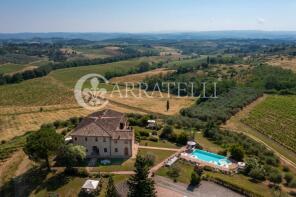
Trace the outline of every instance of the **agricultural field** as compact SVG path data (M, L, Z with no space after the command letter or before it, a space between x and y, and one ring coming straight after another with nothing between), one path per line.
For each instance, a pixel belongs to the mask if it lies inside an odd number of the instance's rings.
M229 119L226 123L220 126L222 130L227 130L236 132L243 133L258 142L263 144L270 149L274 151L276 155L278 155L281 159L283 161L288 165L294 169L296 168L296 156L295 152L291 151L275 141L271 136L266 135L253 127L252 128L252 124L250 124L245 123L247 118L250 117L250 113L259 105L260 105L265 102L266 99L272 95L264 95L245 107L240 111ZM276 123L271 123L274 124L278 124ZM253 124L256 125L254 122ZM281 132L283 131L278 131Z
M0 65L0 73L4 74L8 74L19 71L23 70L25 67L25 65L21 65L17 64L7 63L8 64L4 64Z
M170 62L166 64L165 63L165 67L169 68L170 69L176 69L181 66L192 65L198 64L206 61L206 56L201 56L196 58L190 59L185 59L177 60Z
M61 49L64 51L72 53L72 51L75 51L77 55L78 56L90 59L101 58L105 58L113 56L117 56L121 54L120 47L108 46L101 48L83 47L75 47L72 49Z
M244 123L276 141L281 144L292 150L296 150L296 96L268 96L265 101L257 105L243 121Z
M289 69L295 72L296 72L296 58L294 57L278 56L273 56L270 58L268 58L267 63L274 66L278 66L285 69Z
M155 46L153 47L160 51L160 56L169 56L180 57L182 56L181 51L175 48L163 46Z
M116 103L121 103L127 106L133 107L141 109L160 114L169 115L174 115L179 113L180 109L185 108L191 106L195 102L195 98L187 97L179 97L172 95L167 96L167 93L163 93L161 94L157 92L147 92L147 96L143 91L139 91L136 89L132 90L128 90L128 92L127 93L125 89L119 91L115 91L107 93L106 98L112 102L112 101ZM170 107L169 111L166 111L166 104L169 99Z
M132 68L136 68L140 63L145 62L152 62L156 63L162 61L161 57L156 56L154 57L146 57L138 58L130 60L123 61L106 64L77 67L70 68L57 70L48 75L52 77L64 85L68 87L73 88L77 80L84 75L91 73L95 73L103 75L107 72L110 72L116 70L116 71L125 70L125 71Z
M57 81L50 77L45 77L41 78L37 78L30 80L25 81L20 83L8 85L4 85L0 86L0 106L41 106L48 105L65 104L70 104L74 102L73 95L73 91L72 91L56 82Z
M123 83L128 82L137 83L143 81L145 78L150 77L157 75L166 75L166 74L174 72L174 70L168 70L164 68L158 68L153 70L141 73L133 74L128 75L120 77L115 77L110 80L111 83L125 84Z
M38 130L42 124L47 123L53 122L57 120L66 120L72 117L76 117L85 116L93 112L80 107L75 104L69 105L66 104L64 105L36 106L32 107L0 107L0 140L8 140L16 136L19 136L29 131ZM131 112L143 114L144 112L140 109L138 110L127 106L123 106L110 103L104 108L112 109L126 113L131 113ZM42 109L42 111L39 110Z
M0 123L1 140L11 139L12 137L21 135L30 130L37 130L42 124L55 121L56 120L64 120L74 116L84 116L92 112L78 107L73 96L73 92L72 87L66 86L72 82L75 83L77 78L85 73L93 72L97 70L102 73L115 68L124 68L127 66L136 66L143 60L149 58L141 58L141 60L134 60L130 65L131 61L125 61L121 64L117 63L110 64L67 69L55 71L48 76L25 81L17 84L6 85L0 86L0 107L1 111L0 118ZM113 98L110 98L111 102L106 107L125 112L132 112L145 113L148 111L165 114L175 114L182 108L192 104L194 100L187 98L178 98L172 97L170 100L170 109L167 113L165 109L167 98L160 98L159 95L154 98L144 98L140 99L136 98L129 99L125 98L120 98L119 95L115 93ZM112 90L111 86L104 86L108 90Z
M49 63L49 61L45 59L41 59L41 60L36 61L26 64L16 64L12 63L0 64L0 73L5 74L13 74L19 72L25 71L26 70L30 70L42 65Z

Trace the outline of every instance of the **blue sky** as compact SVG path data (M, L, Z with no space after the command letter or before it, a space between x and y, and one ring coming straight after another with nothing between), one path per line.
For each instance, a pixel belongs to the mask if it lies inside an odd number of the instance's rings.
M168 32L175 31L179 32L192 31L231 30L281 30L296 31L296 0L0 0L0 32Z

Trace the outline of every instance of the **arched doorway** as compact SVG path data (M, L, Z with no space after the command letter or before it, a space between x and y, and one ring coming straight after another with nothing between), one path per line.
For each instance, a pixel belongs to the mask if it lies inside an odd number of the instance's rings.
M129 155L129 152L127 147L125 147L124 150L124 155L127 156Z

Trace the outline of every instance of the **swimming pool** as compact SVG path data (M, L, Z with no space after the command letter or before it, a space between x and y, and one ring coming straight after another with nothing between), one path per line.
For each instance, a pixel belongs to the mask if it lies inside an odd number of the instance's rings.
M213 153L198 149L195 149L191 154L194 158L210 163L212 163L221 166L227 166L232 163L228 160L227 157L223 156Z

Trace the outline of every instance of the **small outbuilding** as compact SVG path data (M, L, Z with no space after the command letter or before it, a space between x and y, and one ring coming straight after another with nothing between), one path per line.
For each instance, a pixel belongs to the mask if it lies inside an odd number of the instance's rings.
M238 167L239 170L244 170L246 166L246 163L242 162L239 162L237 163Z
M89 193L94 192L98 190L99 182L98 180L86 180L82 187L82 189Z
M149 120L148 119L146 128L152 129L156 129L157 127L156 120Z
M192 141L188 141L187 144L187 149L190 150L195 149L196 143L197 142Z
M70 136L66 137L65 138L65 143L67 144L72 142L72 137Z

